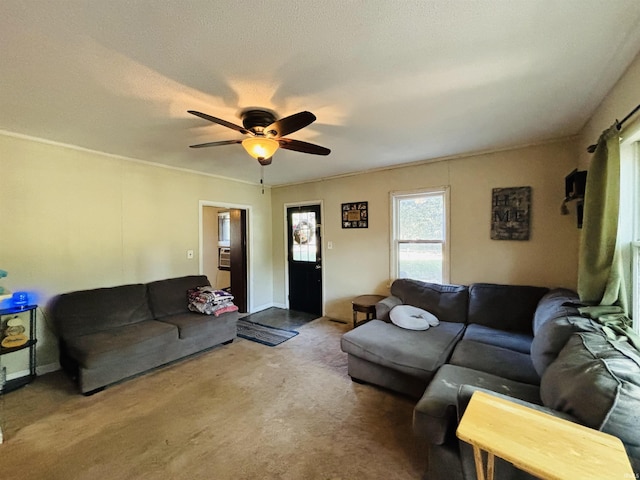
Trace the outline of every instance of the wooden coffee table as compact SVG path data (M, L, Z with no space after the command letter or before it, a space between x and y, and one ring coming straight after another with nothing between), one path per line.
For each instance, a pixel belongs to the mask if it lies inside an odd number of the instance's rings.
M478 480L494 480L494 455L502 458L520 469L541 479L573 480L630 479L636 478L621 440L616 437L497 397L483 392L474 392L457 430L457 436L462 440L471 444L473 448ZM487 452L486 470L482 456L483 451Z
M357 297L352 300L353 312L353 327L355 328L357 325L357 312L365 313L365 320L362 322L368 321L374 318L376 313L375 306L378 302L385 298L384 296L380 295L362 295Z

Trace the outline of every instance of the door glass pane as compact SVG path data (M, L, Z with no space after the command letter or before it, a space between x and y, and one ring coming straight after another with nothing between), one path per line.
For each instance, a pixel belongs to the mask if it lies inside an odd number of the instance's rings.
M442 244L427 244L401 243L399 246L399 257L398 261L399 273L398 278L410 278L435 283L442 283L442 271L443 259Z
M443 195L425 195L423 196L414 196L400 199L398 203L398 240L444 240L444 199Z
M317 251L315 230L316 226L316 216L315 212L296 212L292 214L292 244L293 246L292 257L294 261L312 262L316 262Z

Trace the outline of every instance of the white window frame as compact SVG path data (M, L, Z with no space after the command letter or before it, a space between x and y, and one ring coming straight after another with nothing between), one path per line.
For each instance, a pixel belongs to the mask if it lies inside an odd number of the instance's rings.
M632 296L633 300L632 311L633 325L634 331L638 334L640 334L640 322L638 319L638 315L640 315L640 241L635 241L632 243L633 253L633 285Z
M632 205L633 213L633 241L631 242L632 256L632 279L631 283L632 295L632 309L630 313L633 320L633 327L636 333L640 334L640 238L640 209L639 205L640 201L640 142L634 142L634 158L632 170L633 182L633 201Z
M640 334L640 205L640 120L634 122L621 133L621 193L623 189L623 182L626 182L626 190L632 193L625 198L621 198L621 202L631 202L631 216L632 222L630 239L627 235L627 249L626 262L631 262L631 268L629 268L631 293L631 309L629 313L633 321L634 332ZM627 217L621 221L629 221Z
M450 190L449 186L436 187L405 191L394 191L390 192L390 203L391 211L390 215L392 226L390 230L391 235L390 244L391 249L390 254L390 277L392 281L398 278L398 256L399 244L408 242L399 242L398 237L399 228L398 213L399 201L406 198L433 195L442 195L444 202L444 225L443 240L435 240L427 239L410 242L413 243L421 243L442 244L442 283L446 284L450 282L450 214Z

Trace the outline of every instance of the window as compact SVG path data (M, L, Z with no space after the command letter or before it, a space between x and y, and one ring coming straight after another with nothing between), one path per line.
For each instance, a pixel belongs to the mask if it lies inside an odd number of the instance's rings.
M633 320L633 324L635 332L640 334L640 200L640 140L640 128L632 127L624 133L621 144L621 175L620 198L619 238L622 254L622 259L625 266L625 275L627 282L630 286L630 315Z
M311 262L315 263L317 259L317 251L315 230L316 228L316 213L312 211L303 211L291 213L292 231L293 247L292 256L293 261Z
M640 321L639 317L640 313L640 205L640 143L637 142L633 144L631 161L632 165L629 173L632 179L632 190L628 198L622 200L625 204L630 206L633 220L633 233L631 245L632 257L631 287L632 295L632 303L630 315L633 319L635 332L640 334Z
M218 213L218 247L230 247L230 211Z
M448 267L449 263L448 246L448 187L410 192L392 192L391 196L393 229L392 227L391 278L409 278L436 283L447 283L449 279Z

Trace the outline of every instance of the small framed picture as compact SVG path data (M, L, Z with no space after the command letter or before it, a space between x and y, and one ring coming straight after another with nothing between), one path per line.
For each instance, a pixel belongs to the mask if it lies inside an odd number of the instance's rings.
M368 228L368 202L365 201L358 202L344 203L341 205L342 217L342 228Z

